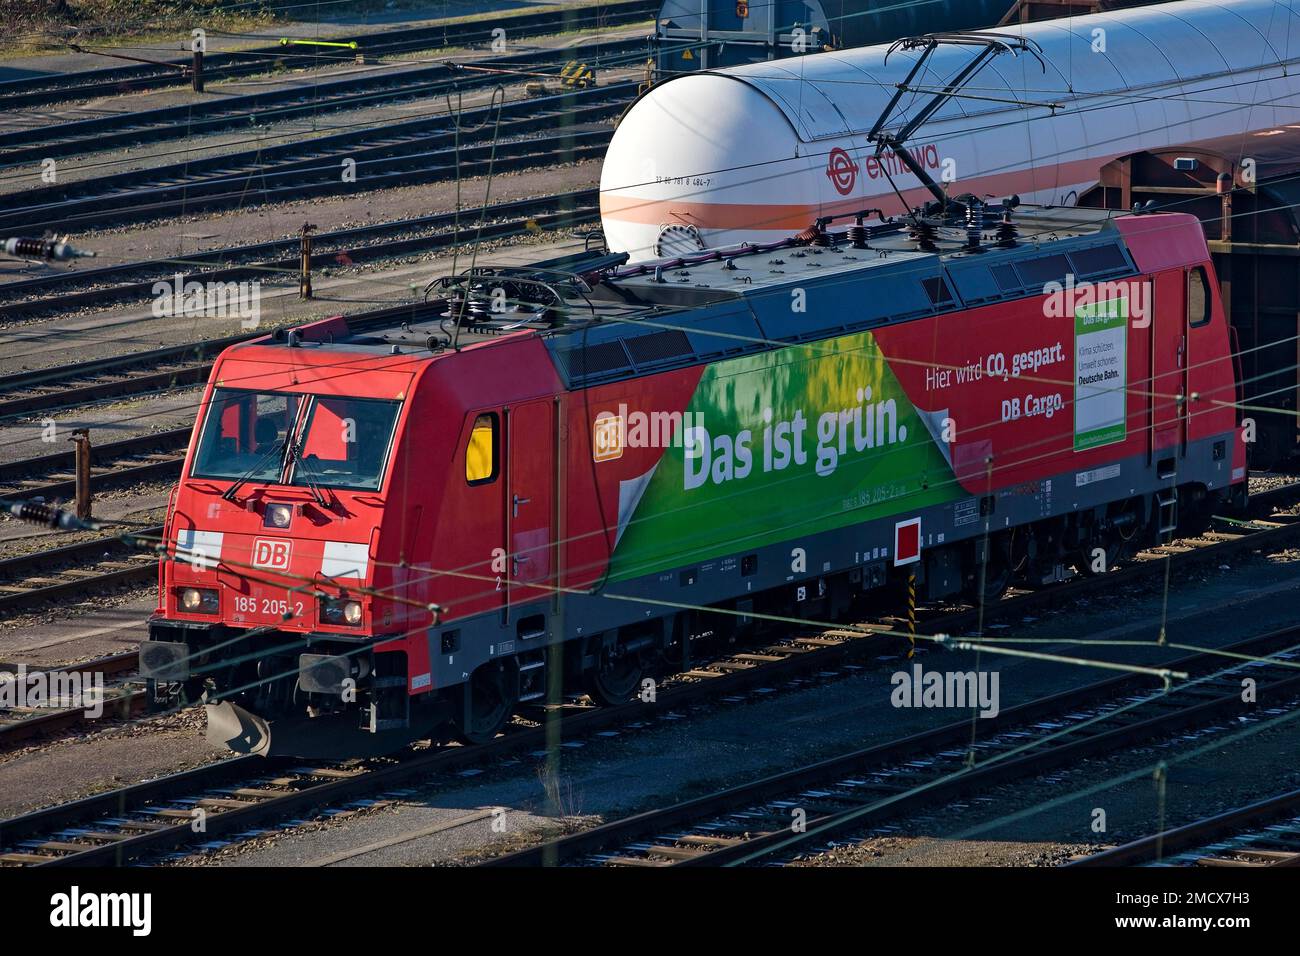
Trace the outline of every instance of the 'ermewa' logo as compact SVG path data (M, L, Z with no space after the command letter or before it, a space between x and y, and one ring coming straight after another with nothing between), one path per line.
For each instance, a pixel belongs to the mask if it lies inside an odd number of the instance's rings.
M288 570L290 564L291 544L288 540L276 539L256 539L253 548L252 564L256 567L266 568L276 570Z
M596 418L593 428L593 460L599 462L621 458L624 450L624 420L622 416L603 413Z
M851 193L856 180L859 167L844 149L837 147L830 150L826 172L837 192L844 196Z

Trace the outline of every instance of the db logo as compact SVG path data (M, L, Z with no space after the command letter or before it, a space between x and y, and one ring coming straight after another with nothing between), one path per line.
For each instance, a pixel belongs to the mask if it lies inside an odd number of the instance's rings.
M603 414L596 418L593 428L593 459L597 462L616 459L622 457L624 446L624 424L622 416Z
M288 540L274 539L256 539L253 548L252 564L257 567L279 570L287 570L290 565L291 544Z

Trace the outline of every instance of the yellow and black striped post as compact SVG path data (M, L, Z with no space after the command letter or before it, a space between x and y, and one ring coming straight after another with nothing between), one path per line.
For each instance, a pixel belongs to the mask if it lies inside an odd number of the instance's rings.
M910 645L908 656L909 660L913 657L915 648L916 622L916 576L914 570L909 570L907 585L907 629Z

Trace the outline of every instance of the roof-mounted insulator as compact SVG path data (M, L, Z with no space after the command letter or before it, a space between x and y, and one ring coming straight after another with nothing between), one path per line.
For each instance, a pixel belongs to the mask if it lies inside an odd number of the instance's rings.
M978 199L972 197L966 205L966 220L965 224L966 236L965 250L969 252L977 252L981 250L982 231L984 223L984 204Z
M913 223L909 231L910 238L918 243L919 248L923 251L930 252L937 251L937 230L933 223L923 218L917 218Z
M855 249L866 249L870 248L867 242L867 231L862 214L855 218L855 223L848 228L848 235L851 241L851 247Z
M996 230L995 245L999 248L1011 248L1017 246L1018 228L1012 220L1011 213L1011 206L1004 201L1002 214Z

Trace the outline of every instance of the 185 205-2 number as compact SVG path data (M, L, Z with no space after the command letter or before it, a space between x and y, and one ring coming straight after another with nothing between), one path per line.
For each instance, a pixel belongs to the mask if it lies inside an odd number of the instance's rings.
M302 601L290 601L286 599L279 599L240 595L235 595L235 610L239 613L259 613L265 615L277 615L282 616L291 614L295 617L302 617L304 606Z

